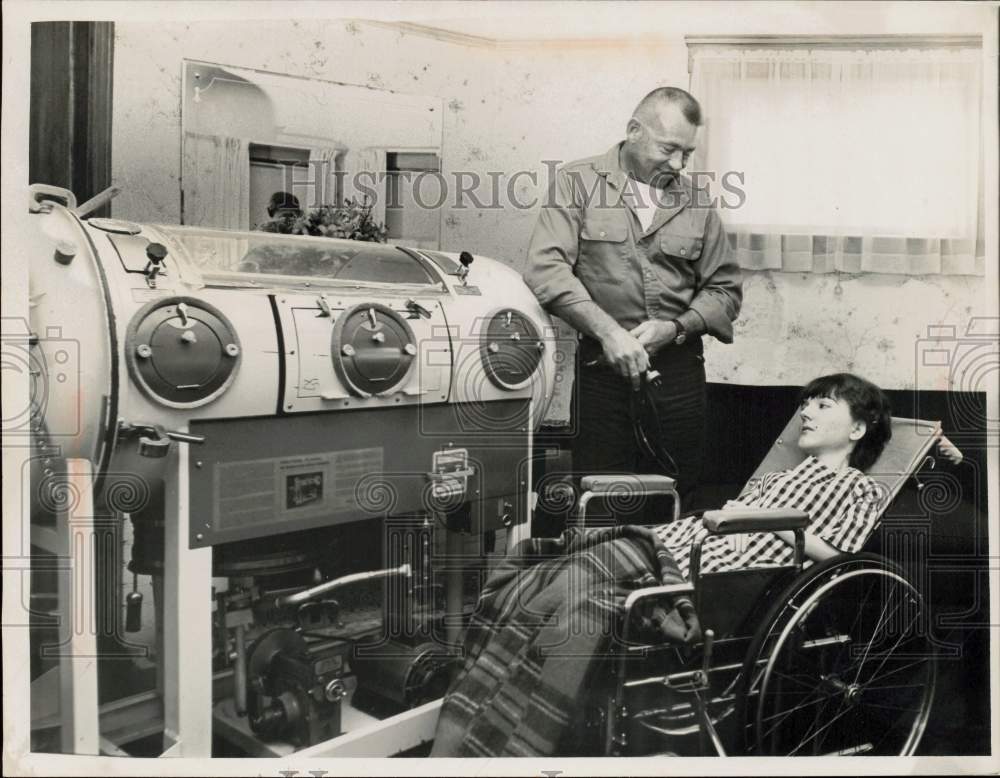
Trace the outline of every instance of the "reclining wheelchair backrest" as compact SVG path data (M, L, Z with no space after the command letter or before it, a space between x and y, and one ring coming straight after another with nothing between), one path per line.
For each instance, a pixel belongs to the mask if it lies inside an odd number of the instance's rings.
M942 434L940 423L909 418L892 418L892 435L881 455L867 472L868 476L878 483L883 497L883 509L891 503L909 477L919 469L931 448ZM797 444L801 426L801 417L796 413L789 421L749 480L758 478L769 472L777 472L795 467L806 457Z
M717 604L710 613L702 613L703 620L720 636L730 634L767 599L766 591L780 591L783 580L790 580L791 570L782 578L776 578L774 568L752 568L744 570L708 573L699 576L697 601ZM880 520L908 479L920 469L941 434L940 423L904 418L893 418L891 438L880 456L866 474L878 484L882 495ZM749 480L797 466L807 456L797 445L801 421L798 412L789 421ZM878 533L878 523L872 537Z

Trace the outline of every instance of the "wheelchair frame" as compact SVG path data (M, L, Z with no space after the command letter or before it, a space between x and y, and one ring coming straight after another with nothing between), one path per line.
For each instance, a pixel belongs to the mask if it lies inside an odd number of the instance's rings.
M789 530L795 532L795 556L793 566L701 574L699 540L691 555L691 583L634 590L625 601L622 641L611 663L612 688L590 726L601 729L604 755L691 752L693 735L695 753L766 755L913 755L926 727L935 694L936 658L923 597L897 565L882 556L865 552L839 555L805 568L804 531L809 519L802 511L751 512L735 516L718 511L705 513L703 521L710 534ZM704 640L687 652L674 646L632 642L638 608L652 599L691 595L704 630ZM673 479L663 476L616 475L584 477L576 521L584 525L588 505L594 498L673 496L675 520L681 511ZM723 614L706 612L704 589L718 587L728 595L748 585L758 596L748 612ZM918 466L933 460L925 456L928 443L913 462ZM749 634L736 634L756 618L760 621ZM629 677L638 664L643 670L640 678ZM908 473L890 493L894 496Z

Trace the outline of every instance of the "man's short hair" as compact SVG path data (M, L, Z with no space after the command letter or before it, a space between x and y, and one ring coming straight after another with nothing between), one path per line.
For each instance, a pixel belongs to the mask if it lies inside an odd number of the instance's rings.
M298 200L293 194L282 191L272 193L267 210L269 216L273 217L276 213L283 212L300 212L300 205Z
M702 116L700 104L691 94L684 90L676 87L660 87L648 93L640 102L633 113L634 116L663 104L676 104L685 118L694 126L702 126Z

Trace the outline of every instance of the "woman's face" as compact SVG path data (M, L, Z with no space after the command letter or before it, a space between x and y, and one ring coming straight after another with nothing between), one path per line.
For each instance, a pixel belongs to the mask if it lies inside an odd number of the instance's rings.
M852 417L848 403L843 400L829 397L813 397L804 401L800 408L800 416L801 426L798 443L799 447L806 453L815 455L828 451L833 451L849 448L865 434L865 423L856 421Z

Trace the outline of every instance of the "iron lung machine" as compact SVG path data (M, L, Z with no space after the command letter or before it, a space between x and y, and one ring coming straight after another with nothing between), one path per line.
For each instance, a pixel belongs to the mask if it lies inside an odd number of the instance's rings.
M27 244L31 300L32 408L31 507L33 552L38 560L69 556L82 531L98 549L71 582L45 588L45 574L33 575L33 596L66 605L83 587L93 595L95 632L33 626L32 645L90 646L99 658L96 679L65 650L33 667L32 702L58 696L58 706L32 723L42 747L62 752L192 756L387 755L416 747L433 733L437 709L459 653L463 623L492 553L530 533L531 437L552 394L557 359L552 325L516 272L487 258L333 239L146 224L86 217L69 191L34 185L29 203L35 228Z

